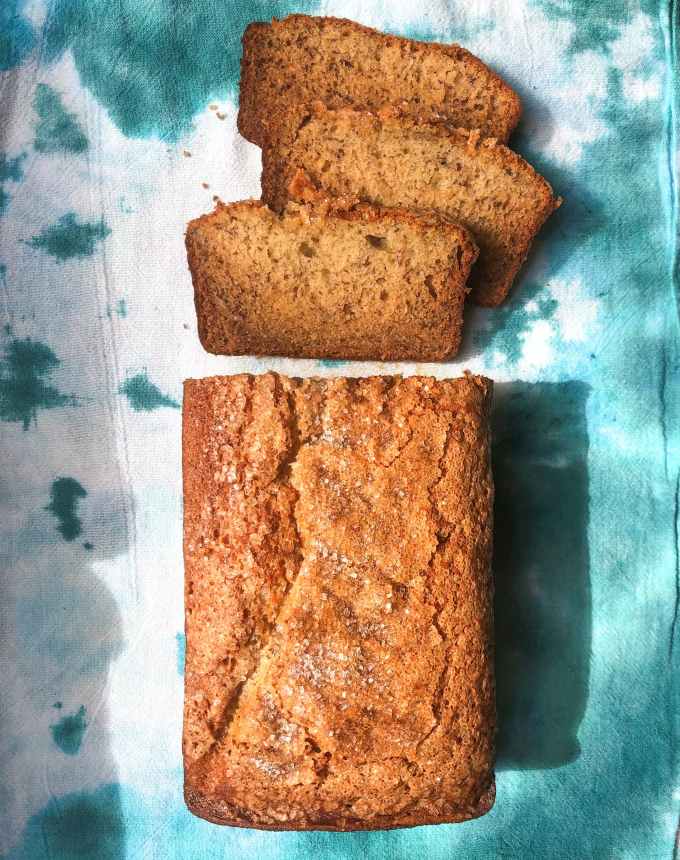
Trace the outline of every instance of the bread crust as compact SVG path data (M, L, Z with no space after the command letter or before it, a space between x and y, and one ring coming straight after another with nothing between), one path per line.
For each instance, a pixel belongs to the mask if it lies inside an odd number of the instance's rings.
M312 38L318 38L327 30L368 40L376 48L410 53L409 62L414 56L421 60L427 57L445 57L458 67L459 76L467 80L479 78L489 92L488 97L478 93L474 101L476 106L459 104L456 98L448 100L446 95L429 106L423 103L423 93L409 93L396 88L387 100L378 99L379 103L353 103L349 93L335 93L329 107L339 107L338 99L359 109L377 109L385 105L412 101L411 114L438 113L446 120L467 128L478 128L484 134L506 142L520 119L522 107L520 98L501 77L478 58L459 45L417 41L384 33L347 19L328 17L314 17L296 14L281 20L273 19L272 23L252 22L244 31L241 65L240 104L237 124L240 132L247 140L263 146L277 112L299 102L307 102L312 98L323 98L318 83L309 90L302 83L307 72L306 68L292 64L286 50L273 67L285 66L286 85L285 92L290 96L285 105L281 104L279 95L272 93L269 78L273 66L265 58L263 45L268 35L275 32L282 34L296 26L305 28ZM478 114L479 98L486 100L484 117ZM424 90L425 94L442 83L433 79Z
M320 101L304 106L298 106L286 115L279 115L263 145L262 197L273 209L279 210L289 198L288 189L291 175L298 170L305 170L310 180L327 193L334 193L327 176L311 169L301 137L309 133L308 127L313 120L329 121L335 118L351 127L357 136L365 135L373 128L394 128L404 135L405 145L408 135L426 132L430 139L449 142L452 149L472 153L481 167L498 165L512 175L519 188L526 188L532 196L531 206L526 206L522 223L513 225L511 249L505 249L501 258L495 253L487 252L480 236L475 233L474 218L469 220L448 210L445 195L439 195L441 209L436 210L458 220L471 230L480 248L480 258L470 278L471 297L478 305L496 306L505 299L530 250L534 238L552 212L561 205L562 199L556 196L548 182L522 157L494 138L483 138L479 132L452 127L444 123L410 116L398 108L389 108L377 113L346 108L330 111ZM373 196L357 188L359 199L374 202ZM383 198L384 203L399 205L404 203ZM498 235L504 234L504 224L499 222ZM361 175L366 176L368 165ZM415 201L408 201L416 207Z
M490 381L476 376L440 381L428 377L302 380L271 373L185 381L183 424L185 603L187 639L183 744L186 803L192 812L215 823L271 830L371 830L468 820L483 814L493 806L495 791L493 771L495 729L491 557L493 487L489 451Z
M216 802L192 790L185 790L184 794L185 804L193 814L214 824L228 826L279 832L292 831L317 831L334 832L375 831L414 827L427 825L459 823L481 817L493 808L496 795L495 779L493 779L487 790L480 796L478 804L461 814L453 814L434 819L424 814L405 817L380 820L368 823L358 820L347 819L334 822L296 822L286 825L256 823L245 814L222 802Z

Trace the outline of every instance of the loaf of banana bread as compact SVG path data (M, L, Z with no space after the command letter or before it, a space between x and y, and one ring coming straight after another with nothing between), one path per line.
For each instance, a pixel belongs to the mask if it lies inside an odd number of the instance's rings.
M185 799L192 812L216 823L267 829L367 830L466 820L487 812L494 802L494 703L491 557L493 488L490 467L488 421L492 383L481 377L441 380L424 377L296 379L269 373L187 380L184 389L183 436L186 651L184 735Z

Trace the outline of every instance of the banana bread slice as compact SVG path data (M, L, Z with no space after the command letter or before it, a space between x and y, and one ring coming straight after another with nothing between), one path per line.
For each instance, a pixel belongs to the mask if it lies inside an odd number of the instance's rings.
M444 124L418 121L390 109L377 114L347 109L330 111L318 102L310 108L294 108L269 139L263 150L262 196L276 210L286 201L290 178L302 167L312 182L332 195L353 195L377 205L436 210L466 226L472 232L481 252L471 277L472 298L479 304L492 306L502 303L527 255L536 233L561 201L556 198L549 184L523 158L492 139L482 139L478 133L451 128Z
M187 638L183 745L185 798L191 812L216 823L266 829L368 830L460 821L482 815L494 804L494 701L491 556L493 491L489 451L490 381L479 377L440 380L424 377L296 379L269 373L187 380L184 387L183 432L185 597Z
M312 204L292 204L279 216L257 200L224 205L189 224L185 239L194 286L199 335L205 350L218 354L246 354L355 359L437 361L456 352L460 343L467 278L478 251L467 230L442 217L329 199L314 193Z
M247 27L243 39L238 127L242 136L262 146L272 125L288 106L318 98L331 108L351 106L363 109L378 109L387 104L402 104L410 114L431 118L441 116L456 126L481 130L483 134L506 141L519 120L522 105L516 93L480 60L459 46L415 41L382 33L349 20L296 14L270 23L254 22Z

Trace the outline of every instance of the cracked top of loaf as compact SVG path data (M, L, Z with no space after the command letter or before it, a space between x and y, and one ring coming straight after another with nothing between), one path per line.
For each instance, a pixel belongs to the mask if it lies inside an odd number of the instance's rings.
M185 796L192 811L218 823L278 829L369 829L461 820L485 813L493 803L494 703L490 561L492 503L488 419L492 383L477 376L446 380L418 377L295 379L271 373L191 380L185 382L183 438L187 647L184 732Z

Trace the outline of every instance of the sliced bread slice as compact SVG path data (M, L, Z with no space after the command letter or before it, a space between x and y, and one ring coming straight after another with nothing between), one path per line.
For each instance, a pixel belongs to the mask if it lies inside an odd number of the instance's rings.
M456 352L460 343L466 281L478 251L467 230L440 216L382 209L365 204L320 199L315 192L313 204L290 204L280 216L257 200L218 205L214 212L190 222L185 240L194 287L199 336L205 350L218 354L246 354L351 359L436 361ZM309 187L297 181L297 194L309 197Z
M500 77L476 57L457 45L421 42L382 33L349 20L296 14L268 23L254 22L247 27L243 39L238 127L241 135L261 146L280 115L293 105L319 99L332 109L346 106L375 110L387 105L400 104L409 114L430 118L441 117L457 126L481 130L483 134L506 141L519 120L521 109L520 98Z
M555 196L549 184L521 157L493 139L482 139L479 133L452 128L442 123L418 121L391 109L376 114L346 109L330 111L318 102L309 109L294 108L263 149L262 199L278 211L285 203L291 178L299 168L305 171L313 183L331 195L352 196L374 204L420 210L435 210L466 226L473 233L481 254L471 276L472 298L479 304L493 306L503 302L541 226L561 201Z

